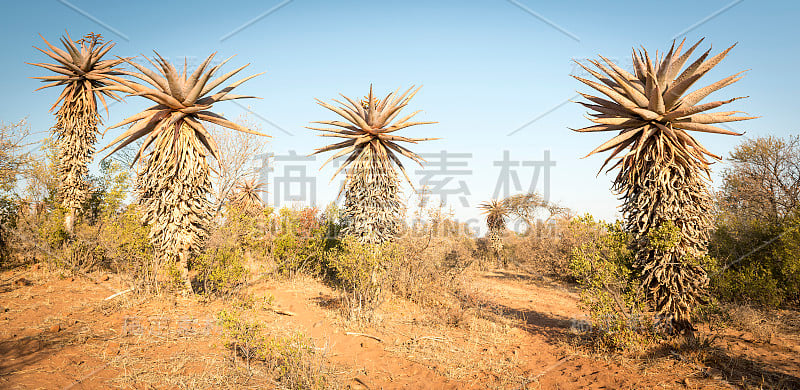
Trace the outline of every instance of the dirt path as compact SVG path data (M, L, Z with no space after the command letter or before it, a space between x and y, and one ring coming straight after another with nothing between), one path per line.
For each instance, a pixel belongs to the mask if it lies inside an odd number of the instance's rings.
M502 271L475 274L466 280L464 298L469 301L459 323L447 326L431 318L432 314L408 302L396 299L383 305L377 320L367 327L344 321L336 309L336 293L313 279L297 279L287 282L262 281L249 286L248 293L260 300L271 297L272 309L257 312L257 320L268 328L298 331L311 338L333 368L331 373L345 388L406 389L548 389L735 388L723 375L672 357L646 359L606 358L590 355L584 348L576 347L571 326L584 315L577 305L578 293L568 287L524 274ZM0 388L20 389L43 388L103 388L111 386L126 388L271 388L275 384L234 358L222 339L215 317L232 303L219 300L204 302L193 297L121 295L108 301L104 299L126 287L115 275L94 274L83 277L62 277L56 272L35 268L0 273ZM767 373L777 375L791 385L798 375L798 342L786 339L767 344L747 340L747 335L725 334L722 340L733 355L745 355Z

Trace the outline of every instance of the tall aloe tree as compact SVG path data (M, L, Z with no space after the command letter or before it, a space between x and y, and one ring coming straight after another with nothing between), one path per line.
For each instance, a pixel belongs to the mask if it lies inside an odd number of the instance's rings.
M111 41L102 44L102 36L91 33L75 42L68 34L60 39L64 49L60 49L41 37L50 50L37 49L54 60L56 64L42 63L29 63L56 73L41 77L33 77L47 83L36 91L46 88L64 86L63 90L51 108L51 112L58 107L56 114L56 123L52 128L58 150L57 172L59 177L59 196L61 203L68 211L64 222L66 231L72 234L75 216L88 195L88 184L86 180L88 173L88 164L93 154L98 132L98 124L103 123L98 110L97 99L101 102L108 113L105 96L119 101L118 96L108 89L109 76L120 74L114 69L122 60L105 60L101 59L115 46Z
M622 209L627 228L635 237L636 263L641 269L644 289L661 318L676 333L692 332L691 313L698 302L705 299L708 278L699 261L706 253L710 225L709 164L721 158L707 150L689 132L742 135L711 124L745 120L754 118L736 115L739 111L707 112L741 98L700 103L710 94L741 79L741 72L688 93L689 89L724 58L733 46L709 58L710 49L685 68L685 64L701 42L682 52L684 41L676 49L674 41L668 53L651 58L647 50L634 51L632 57L634 74L630 73L604 57L599 57L604 61L590 61L600 72L578 63L600 82L574 77L603 94L606 98L582 94L590 103L579 103L594 111L589 118L595 125L576 130L580 132L618 131L617 135L588 154L612 150L602 167L616 160L609 170L620 168L612 187L623 199ZM670 228L675 230L677 238L673 243L663 239Z
M505 260L502 256L502 252L504 247L503 240L503 234L505 231L508 218L511 211L507 200L496 200L494 199L479 205L486 217L486 221L488 229L487 235L491 244L493 250L499 262L502 262L505 266Z
M137 188L144 211L143 222L151 225L150 239L163 261L176 261L179 265L186 287L191 289L188 273L188 257L201 249L208 233L207 227L214 211L209 198L210 188L208 155L216 159L219 154L217 144L201 121L252 134L261 135L208 110L217 102L254 97L231 94L232 90L244 82L260 74L253 75L233 83L215 93L214 89L249 65L248 64L212 79L229 58L210 68L209 64L216 54L211 55L189 75L185 62L181 73L157 53L153 60L146 58L156 71L129 60L124 61L140 72L124 71L124 75L141 80L145 84L112 75L117 90L133 95L145 97L153 101L155 105L108 128L111 129L132 123L131 127L102 150L116 145L109 155L141 138L145 138L134 158L133 164L142 156L146 157L145 167L139 175Z
M409 138L393 134L397 131L408 127L437 122L409 122L420 110L396 120L403 109L420 89L413 86L401 94L397 90L380 99L373 96L371 85L369 95L358 101L342 95L347 104L335 99L338 107L316 99L317 103L343 117L346 121L323 121L311 122L335 127L324 128L312 127L306 128L326 132L323 137L338 137L346 140L316 150L312 155L329 151L337 151L322 166L339 157L349 155L333 176L346 169L346 180L339 192L345 191L345 200L342 218L344 225L341 233L357 237L360 242L377 244L392 240L399 230L403 216L403 204L400 198L400 182L395 167L401 171L409 184L413 186L398 155L404 156L420 164L424 161L421 157L400 144L404 142L415 144L420 141L433 140L438 138Z

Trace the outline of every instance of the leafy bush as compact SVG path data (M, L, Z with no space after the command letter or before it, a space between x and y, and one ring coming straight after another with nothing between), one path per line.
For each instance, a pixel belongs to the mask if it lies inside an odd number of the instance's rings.
M717 298L727 302L749 302L771 307L778 306L782 301L782 295L777 280L773 278L770 272L760 265L754 264L748 264L732 270L726 271L717 276L712 279L712 285Z
M721 215L711 240L709 249L711 256L715 258L718 271L711 273L711 292L719 299L729 302L747 303L771 307L800 304L800 218L796 213L789 217L779 220L767 221L760 219L746 219L727 214Z
M576 282L575 278L570 269L570 264L573 251L580 246L591 242L599 237L602 229L601 225L593 222L589 223L585 218L565 218L555 219L547 226L534 225L536 234L514 234L507 239L508 255L511 262L536 274L545 275L558 279L570 282Z
M19 211L19 201L8 195L2 195L0 198L0 265L6 264L9 260L11 251L9 238L8 236L10 231L13 231L16 227Z
M142 225L136 205L123 205L129 193L130 172L117 162L103 161L100 165L100 175L90 177L89 181L92 185L90 196L84 206L83 217L76 221L73 236L68 235L63 226L63 219L66 212L56 199L56 188L53 144L45 141L42 158L36 160L25 174L27 201L21 202L14 227L9 233L13 239L12 250L22 262L46 261L59 268L76 273L88 272L98 268L113 269L130 278L133 284L140 287L155 287L156 275L161 265L152 263L153 251L149 244L147 227Z
M153 279L160 265L152 263L154 259L154 250L149 240L149 228L141 223L141 213L137 205L128 205L111 217L107 217L100 234L101 241L108 257L112 260L112 264L118 271L129 272L138 280L143 280Z
M215 248L207 250L193 261L192 267L198 271L197 279L202 286L202 291L207 294L219 294L224 295L232 293L236 287L240 286L245 282L248 273L243 263L244 259L244 248L235 247L225 247Z
M245 280L247 275L253 272L260 271L271 264L273 269L266 268L265 272L281 277L291 277L299 273L318 275L326 271L322 261L325 250L335 242L329 235L330 230L335 228L336 208L330 207L322 214L315 208L294 209L285 207L277 210L270 208L238 208L235 204L226 208L226 213L220 225L213 228L208 241L206 251L191 263L192 269L198 272L197 279L203 284L203 291L216 294L228 294Z
M302 390L309 389L328 389L333 383L329 375L329 371L324 358L316 354L311 340L299 332L287 334L275 334L258 321L244 318L244 312L234 309L221 311L218 316L224 335L228 340L226 346L247 363L248 367L255 362L265 364L267 369L272 373L274 380L280 384L281 388Z
M771 136L746 139L730 153L727 168L722 172L723 184L717 198L718 212L716 228L712 235L709 252L718 262L718 272L712 274L711 283L713 293L721 300L765 306L783 306L800 304L800 209L800 136L795 135L782 138Z
M266 251L264 224L271 210L258 207L249 208L239 207L235 204L228 206L221 224L212 227L204 251L195 258L190 261L190 269L196 273L196 280L200 286L201 292L208 295L228 295L245 283L248 276L258 269L254 266L257 262L262 263L266 257Z
M269 218L273 211L271 208L255 207L247 207L248 205L235 202L230 202L225 209L226 212L222 223L215 227L212 232L209 239L209 244L213 246L217 242L235 243L239 246L249 249L259 249L264 247L264 241L266 237L267 223Z
M392 264L401 259L402 252L398 245L390 242L378 245L361 243L352 237L344 237L339 245L326 252L324 256L324 262L331 272L331 278L335 285L342 290L344 314L351 320L360 321L371 321L375 311L385 299L385 289L387 285L387 270Z
M796 305L800 305L800 210L797 210L792 216L784 222L781 234L781 248L779 253L783 261L780 266L780 274L783 281L782 288L786 302L792 302Z
M276 265L276 273L281 276L289 277L301 272L305 273L318 274L323 271L321 261L326 249L332 245L327 218L319 215L319 211L315 208L293 209L284 207L279 210L277 215L271 213L269 223L271 234L268 251Z
M454 220L450 214L443 212L441 208L421 208L415 212L412 225L406 225L398 240L378 245L360 243L351 237L344 237L340 241L331 239L321 265L331 283L342 292L342 312L349 320L362 321L373 321L376 309L392 295L409 300L432 310L432 317L446 321L447 314L458 301L455 292L459 275L474 262L475 242L468 226ZM328 232L335 232L338 227L335 214L328 213L326 220L329 225Z
M612 224L595 221L591 214L575 219L572 229L599 233L597 239L579 245L571 252L570 269L581 288L579 305L588 312L590 317L589 329L598 341L597 346L607 349L622 349L636 346L647 337L651 325L644 313L643 297L636 271L633 266L634 254L630 248L631 237L622 229L622 224L618 221Z

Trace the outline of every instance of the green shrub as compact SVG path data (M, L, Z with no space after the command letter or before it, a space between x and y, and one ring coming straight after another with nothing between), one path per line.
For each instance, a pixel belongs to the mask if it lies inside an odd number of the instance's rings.
M164 265L158 262L149 239L149 227L141 223L141 213L137 205L128 205L121 208L117 213L106 213L99 230L98 238L110 263L112 269L130 278L131 283L140 288L146 290L157 289L158 275Z
M673 250L679 246L682 236L680 229L675 225L673 221L666 221L660 225L657 229L652 230L647 237L648 245L648 249L663 252L667 252Z
M733 270L726 271L715 277L712 284L717 298L727 302L752 303L772 307L778 306L782 300L782 295L776 279L772 277L772 274L760 265L751 263Z
M348 319L359 321L364 320L369 321L373 319L374 312L383 302L385 297L384 293L388 285L387 270L396 262L402 260L402 252L400 247L395 243L390 242L378 245L360 243L352 237L345 237L338 246L333 248L325 253L324 262L330 271L333 282L343 293L343 308Z
M162 265L153 263L153 251L148 239L148 228L140 223L140 214L136 205L124 205L129 189L130 172L117 162L103 161L100 165L100 175L89 179L92 184L90 196L84 206L82 217L75 222L73 235L68 235L63 226L63 219L66 212L55 199L56 187L52 151L46 145L44 157L36 162L29 172L27 193L34 199L41 200L26 202L23 212L19 214L12 234L14 239L13 251L25 261L46 261L60 268L77 273L89 272L98 268L112 269L130 278L133 285L154 287L157 273Z
M233 206L226 208L226 213L220 225L212 229L205 252L192 262L192 268L198 272L198 279L203 285L204 291L217 294L226 294L243 282L248 273L259 271L281 277L288 278L300 273L319 275L328 270L321 264L325 250L336 242L327 233L334 228L336 209L330 206L323 214L315 208L305 208L297 209L285 207L277 210L271 208L245 209Z
M290 277L298 273L320 274L323 270L321 260L326 249L331 246L330 238L328 234L329 226L316 208L292 209L286 207L279 209L277 215L271 213L269 223L273 232L269 244L269 253L275 263L277 275L285 277Z
M329 282L341 292L343 316L352 321L375 321L375 312L386 299L393 295L413 302L430 310L431 317L448 322L447 313L460 304L456 294L458 276L474 262L475 243L470 226L454 220L451 214L445 212L439 207L425 208L421 205L413 215L412 224L404 226L402 232L396 240L379 245L360 243L352 237L344 237L339 240L329 237L321 266ZM325 220L329 234L333 236L339 227L336 210L327 210Z
M780 285L785 302L800 305L800 209L789 218L784 221L782 228L780 241L781 241L780 249L777 253L781 259L780 268L778 273L782 282Z
M240 207L236 202L228 205L225 210L224 220L221 225L216 227L213 231L209 240L211 246L216 242L226 242L230 244L236 243L239 246L250 249L257 249L265 247L264 242L266 231L267 222L273 212L272 208Z
M248 367L257 362L265 365L269 372L273 375L273 379L280 384L281 388L302 390L311 389L328 389L334 384L330 377L328 367L323 357L316 354L312 341L301 333L278 334L267 329L263 324L256 320L244 319L245 313L234 309L220 311L218 317L224 336L228 339L226 346L247 363Z
M240 247L222 247L207 250L192 262L192 268L198 271L197 279L202 284L202 291L206 294L227 295L233 292L235 288L244 284L247 278L248 272L244 265L244 249Z
M588 329L597 341L597 346L604 349L622 349L636 346L650 336L651 322L645 314L644 300L636 272L633 266L634 254L630 248L631 238L622 228L622 224L618 221L612 224L595 221L590 214L576 219L572 227L574 229L599 233L596 240L582 243L573 250L570 262L570 270L581 288L579 305L589 313L590 321ZM658 233L669 236L668 232Z
M37 232L39 241L46 249L50 251L58 249L62 246L69 237L69 235L64 228L63 223L64 217L66 214L66 209L56 205L39 220Z
M710 254L717 259L720 272L712 274L711 282L713 294L722 300L737 303L749 303L765 306L800 306L800 180L800 136L794 135L786 137L765 136L745 139L731 151L725 168L722 172L722 185L717 197L718 212L715 230L712 235L709 250Z
M532 273L547 276L569 282L577 282L570 268L572 254L575 249L598 238L603 226L588 220L589 216L565 219L556 219L546 228L536 225L535 234L512 234L506 241L509 261L522 267Z
M709 250L712 257L716 259L717 272L710 273L712 294L722 301L753 304L771 307L800 304L800 217L795 213L786 218L769 221L759 219L743 218L728 214L721 215L711 240Z
M0 266L6 265L9 261L11 252L10 239L9 235L16 227L19 211L19 201L13 197L8 195L2 195L0 198Z

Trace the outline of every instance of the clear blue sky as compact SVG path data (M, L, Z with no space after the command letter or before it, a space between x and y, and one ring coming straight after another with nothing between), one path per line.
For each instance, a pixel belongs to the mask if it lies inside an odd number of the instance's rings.
M269 148L279 156L293 150L303 156L326 141L303 128L309 121L332 119L334 114L316 105L312 98L331 99L341 92L352 97L365 94L371 82L380 93L415 84L425 85L409 108L424 110L419 119L440 121L435 125L412 127L404 135L444 138L418 145L414 150L420 153L472 153L466 161L472 174L454 177L448 188L457 188L462 179L469 188L468 207L462 207L456 195L447 199L462 219L478 216L473 206L493 196L500 168L492 165L508 150L512 160L541 160L546 150L557 165L551 169L550 198L574 209L608 219L617 217L618 200L608 191L613 175L595 175L604 157L580 158L607 138L607 134L577 134L566 129L585 126L584 109L573 103L561 104L588 88L568 76L576 71L571 59L596 58L599 53L629 67L631 47L641 45L652 50L666 50L675 35L693 41L706 36L703 48L713 45L715 53L738 41L738 47L700 83L705 85L739 71L751 68L744 79L710 98L751 96L730 106L764 118L731 125L749 136L797 134L797 124L791 120L800 83L797 76L800 3L788 1L736 1L612 2L580 1L536 2L531 0L439 1L157 1L141 1L122 7L113 2L88 0L41 1L1 3L0 22L5 97L0 109L0 119L6 122L28 117L34 130L46 131L54 120L47 110L59 92L53 89L33 93L40 83L27 77L40 75L43 70L22 63L48 60L31 45L42 45L37 33L55 42L66 28L74 38L93 30L117 42L114 55L131 56L156 50L169 59L196 61L217 50L220 57L238 54L225 69L252 63L242 74L267 73L239 87L240 93L259 95L263 100L246 101L265 131L273 135ZM334 169L327 167L317 172L320 159L308 165L308 173L317 176L317 204L324 204L333 199L336 191L327 182ZM135 97L113 107L106 124L115 123L146 106L144 99ZM710 150L725 155L742 139L728 136L698 135ZM234 119L245 111L232 103L221 103L214 109ZM529 185L534 168L520 167L519 176L523 188ZM102 147L120 132L112 130L98 145ZM421 177L409 163L412 180L417 182ZM714 166L716 176L723 165ZM257 117L279 125L279 129Z

